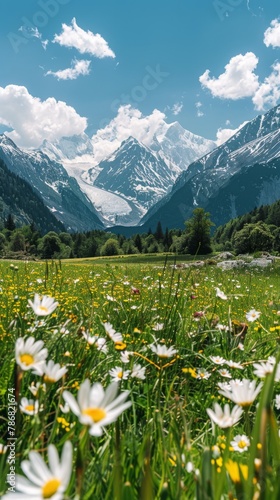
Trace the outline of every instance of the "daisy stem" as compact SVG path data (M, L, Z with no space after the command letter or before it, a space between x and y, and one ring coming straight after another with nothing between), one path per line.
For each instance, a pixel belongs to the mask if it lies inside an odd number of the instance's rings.
M215 500L220 500L222 497L222 493L226 476L226 464L228 460L230 448L231 432L231 428L227 428L223 431L225 431L226 437L226 447L224 452L223 459L222 469L220 473L219 474L218 480L216 484L216 488L214 490L214 496Z
M249 437L251 436L251 432L252 432L250 419L249 414L249 407L247 406L248 407L244 407L244 418L245 422L244 426L245 432Z
M82 429L79 437L79 441L77 453L76 468L76 495L75 499L80 499L82 494L83 481L86 464L86 453L88 441L88 436L89 436L87 427Z
M115 426L115 452L114 475L114 499L117 500L122 500L122 482L123 484L122 478L123 474L121 462L121 444L120 427L119 422L117 419Z
M22 379L23 377L23 373L19 367L17 366L16 370L15 385L15 398L17 406L18 411L16 413L16 429L15 431L17 437L19 434L21 422L21 414L19 410L20 398L20 392Z

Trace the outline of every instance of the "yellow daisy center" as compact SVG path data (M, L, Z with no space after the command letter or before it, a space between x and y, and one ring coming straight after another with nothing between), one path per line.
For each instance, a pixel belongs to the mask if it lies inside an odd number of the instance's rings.
M243 440L240 440L238 443L238 447L242 449L246 447L247 447L247 443Z
M25 353L27 354L22 354L20 357L20 361L21 363L26 365L27 366L32 365L34 362L35 361L33 356L29 354Z
M118 372L117 377L120 379L122 379L123 375L123 371L119 371L121 372Z
M42 489L42 494L43 498L51 498L58 490L61 484L61 481L55 478L52 479L46 482Z
M244 402L240 402L237 404L243 408L247 408L250 407L253 402L254 401L246 401Z
M54 383L57 381L53 378L49 377L46 375L44 377L44 382L49 383Z
M25 408L26 411L31 411L29 412L34 411L34 405L27 405Z
M87 408L82 411L83 416L84 415L86 415L90 417L94 423L97 423L106 417L106 413L104 409L100 408Z
M40 310L44 312L48 312L48 308L47 308L44 306L40 305L39 308Z

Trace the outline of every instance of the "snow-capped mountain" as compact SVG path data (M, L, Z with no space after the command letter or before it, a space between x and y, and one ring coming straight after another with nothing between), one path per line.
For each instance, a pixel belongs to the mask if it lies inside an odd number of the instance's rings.
M162 159L168 164L172 166L175 172L179 173L187 169L190 164L207 153L217 147L215 142L194 134L182 127L178 122L174 122L166 127L154 136L154 140L150 146L153 151L157 152Z
M61 221L68 230L77 231L83 231L103 227L92 204L82 191L74 178L69 177L62 164L52 160L44 153L37 151L24 151L17 147L15 143L5 135L0 135L0 158L2 158L9 170L25 180L30 184L56 218Z
M170 124L162 123L151 140L141 142L134 138L128 137L121 141L117 134L100 131L90 139L85 133L79 136L65 137L53 143L44 141L40 150L49 156L52 160L61 162L70 176L75 178L80 188L90 200L98 212L100 219L107 225L119 224L132 225L137 225L141 218L152 205L169 192L179 174L188 167L190 163L215 147L215 142L202 138L182 128L179 122Z
M70 160L87 155L93 156L94 153L93 146L91 139L87 136L88 135L84 133L80 135L76 135L69 137L64 137L52 143L46 140L41 144L40 150L46 154L52 159L57 161Z
M127 200L131 200L140 210L144 208L146 210L165 194L172 186L175 179L174 173L160 157L156 157L149 148L139 143L134 137L130 137L124 141L115 153L98 165L100 172L94 181L95 185L107 190L124 196ZM87 173L91 175L91 169Z
M174 185L171 192L148 212L142 220L143 229L156 227L157 221L161 221L164 227L183 227L185 220L191 216L193 209L197 206L206 207L210 199L215 198L217 206L220 206L219 195L219 190L229 182L232 176L238 173L244 167L267 162L280 156L280 106L276 106L266 114L260 115L240 129L236 134L223 144L190 165L187 170L181 173ZM220 225L219 213L218 209L215 223ZM248 208L254 209L254 206Z

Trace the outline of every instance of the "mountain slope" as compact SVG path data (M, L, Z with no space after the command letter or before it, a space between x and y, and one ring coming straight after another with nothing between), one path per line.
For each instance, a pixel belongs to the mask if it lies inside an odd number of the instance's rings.
M264 205L269 205L280 199L280 157L273 160L244 167L238 172L230 178L228 182L218 191L217 195L210 198L205 207L205 209L211 213L211 218L217 227L224 224L231 219L235 218L248 212L254 208Z
M13 173L7 168L4 162L0 158L0 198L2 214L4 220L10 212L13 216L16 224L30 224L33 222L38 230L44 234L50 231L55 231L59 232L65 230L63 224L55 218L55 217L44 204L41 198L37 195L26 181Z
M69 137L64 137L52 143L46 140L41 144L40 150L46 154L52 159L57 161L70 160L86 155L93 155L94 153L92 141L91 142L90 138L84 133L80 135L76 135Z
M185 129L177 122L175 122L165 127L164 131L155 135L154 140L150 147L153 151L157 152L162 159L168 164L172 166L175 172L179 174L182 171L187 170L189 165L209 152L216 148L216 144L214 141L206 139L200 136L196 135Z
M158 221L162 223L164 227L183 227L184 220L190 217L193 209L197 206L206 207L209 199L215 196L218 204L218 192L229 180L232 176L246 166L267 162L280 156L280 106L277 106L264 115L259 116L249 122L232 137L228 141L189 166L187 170L179 176L170 194L162 200L148 212L142 220L143 225L142 230L146 230L150 227L155 228Z
M94 184L99 187L124 196L128 200L132 200L141 210L141 207L148 208L156 201L164 195L172 186L174 178L174 174L162 159L158 158L145 146L132 137L124 141L116 152L107 159L98 165L100 172L95 179ZM91 169L88 174L91 175Z
M36 151L24 151L19 148L7 136L3 135L0 138L0 156L4 161L9 170L27 181L42 199L44 203L53 213L57 219L63 223L68 230L73 231L81 231L93 229L99 229L103 227L92 204L80 189L75 179L70 177L62 165L50 159L46 154Z

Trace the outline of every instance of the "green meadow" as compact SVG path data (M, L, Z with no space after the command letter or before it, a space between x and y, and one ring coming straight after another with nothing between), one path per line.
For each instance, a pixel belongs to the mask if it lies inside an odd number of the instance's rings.
M0 399L0 498L27 498L11 489L14 470L32 482L22 463L30 459L30 451L36 451L49 466L48 445L54 444L60 457L66 442L71 442L73 450L72 471L61 494L56 476L47 481L40 494L29 498L120 500L185 499L211 500L230 499L280 499L280 443L279 432L280 410L280 370L279 366L280 316L280 266L277 262L267 269L220 270L210 258L203 267L185 267L171 255L113 257L69 261L29 262L0 262L0 338L1 342ZM123 401L131 403L111 422L102 426L104 411L93 403L79 414L67 405L69 392L82 406L81 386L87 378L92 385L99 383L106 389L114 380L117 396L128 390ZM31 337L36 341L42 340L47 351L46 361L52 360L65 368L63 375L56 381L44 373L35 373L27 350L16 354L15 347L20 338L26 340ZM48 315L47 305L43 315L31 307L35 295L52 297L58 304ZM101 422L101 434L90 431ZM92 418L93 427L85 421L84 416ZM11 443L15 443L15 457L12 452ZM233 419L233 407L238 418ZM210 409L216 416L213 421Z

